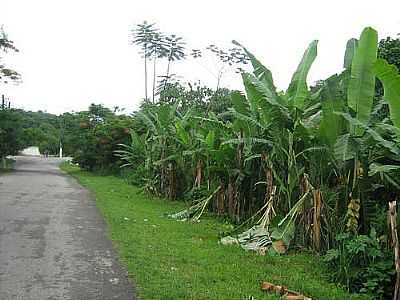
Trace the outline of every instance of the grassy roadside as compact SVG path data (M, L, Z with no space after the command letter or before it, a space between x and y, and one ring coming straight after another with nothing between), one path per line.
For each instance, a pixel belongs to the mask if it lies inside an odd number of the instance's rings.
M212 219L205 219L197 224L176 221L166 218L163 214L177 211L183 207L181 203L152 199L140 193L137 187L128 185L122 179L111 176L99 176L80 170L76 167L64 163L61 168L76 178L83 185L95 193L97 205L109 226L110 235L120 254L122 260L126 265L130 276L136 282L139 299L214 299L238 299L242 300L251 295L258 299L281 299L273 294L268 294L260 291L259 284L263 280L287 286L315 299L369 299L360 295L350 295L335 285L327 282L323 276L323 268L318 258L308 254L287 255L279 257L261 256L246 252L235 246L219 246L217 237L222 224Z

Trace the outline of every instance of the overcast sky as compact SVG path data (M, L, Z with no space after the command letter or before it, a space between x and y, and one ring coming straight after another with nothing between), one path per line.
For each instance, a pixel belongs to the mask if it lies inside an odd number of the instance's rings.
M184 37L188 48L204 48L211 43L229 48L231 39L238 40L249 49L272 71L276 85L285 90L306 46L314 39L319 39L318 56L309 74L309 84L341 70L346 41L352 37L358 37L364 27L371 26L378 30L380 39L389 36L396 37L400 30L400 0L394 0L337 0L333 1L309 0L244 1L228 0L175 1L159 0L128 1L116 0L0 0L0 20L9 36L21 52L4 57L7 65L16 69L22 74L23 82L18 85L0 86L0 93L6 93L12 100L13 106L33 110L43 110L53 113L86 109L91 102L102 103L108 107L119 106L131 111L137 108L144 95L144 83L143 62L136 47L130 44L130 31L134 25L146 20L156 23L164 33L174 33ZM216 71L215 63L211 58L198 61L189 60L172 66L172 72L182 76L186 81L199 80L215 88L216 80L213 75ZM222 78L222 86L241 89L239 76L231 72ZM159 65L159 75L165 74L165 65Z

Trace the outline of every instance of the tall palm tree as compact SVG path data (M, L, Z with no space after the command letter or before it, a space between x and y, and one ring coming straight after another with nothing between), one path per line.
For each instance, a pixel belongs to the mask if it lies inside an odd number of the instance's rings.
M185 54L185 43L183 40L183 38L178 36L174 34L171 35L165 38L165 46L166 48L168 61L166 74L164 84L164 89L166 88L168 81L170 70L170 65L172 61L178 61L184 59L186 55Z
M140 46L143 52L144 57L145 77L145 99L148 100L147 77L147 59L150 55L149 50L153 42L155 37L158 33L158 29L155 27L155 23L150 24L145 20L142 24L138 24L135 29L132 30L132 36L133 38L132 43Z
M156 82L156 64L157 58L162 58L167 56L169 52L168 51L166 44L165 36L161 33L157 31L153 36L148 51L149 57L152 57L153 61L153 82L152 99L153 103L155 102Z

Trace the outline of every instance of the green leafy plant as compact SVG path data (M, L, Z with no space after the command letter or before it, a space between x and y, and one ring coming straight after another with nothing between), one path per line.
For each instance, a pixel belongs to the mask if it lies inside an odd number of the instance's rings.
M394 271L392 259L383 249L379 242L375 229L372 229L369 235L353 235L349 233L340 234L336 237L337 247L332 249L328 250L324 258L330 268L332 279L336 282L343 284L350 291L358 291L372 295L377 299L383 299L390 288Z

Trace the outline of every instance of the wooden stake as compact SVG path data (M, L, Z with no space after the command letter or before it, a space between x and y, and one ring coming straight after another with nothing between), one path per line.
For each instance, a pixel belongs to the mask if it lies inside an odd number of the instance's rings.
M393 298L393 300L400 300L400 294L399 290L400 286L400 270L399 243L397 231L397 224L396 201L391 201L393 202L389 202L389 212L391 227L392 234L392 238L394 250L394 254L396 273L396 281L394 293Z

